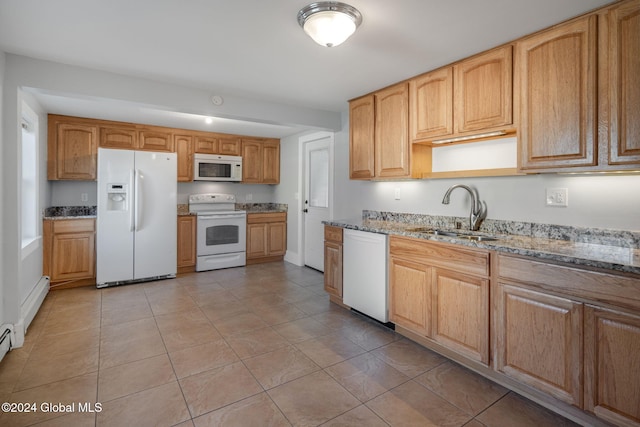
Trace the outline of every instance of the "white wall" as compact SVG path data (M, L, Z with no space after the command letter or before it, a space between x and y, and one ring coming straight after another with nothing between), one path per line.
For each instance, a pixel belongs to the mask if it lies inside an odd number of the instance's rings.
M411 181L380 182L352 181L348 179L348 125L336 135L336 218L360 217L362 209L454 216L469 216L469 198L463 190L456 190L451 196L450 205L441 204L442 198L448 187L456 183L463 183L477 187L481 198L488 204L488 218L505 220L528 221L551 224L617 229L640 231L640 174L584 175L563 175L549 174L509 177L465 178ZM565 208L545 206L545 188L569 188L569 206ZM401 200L394 200L395 188L400 188ZM346 112L342 119L348 119Z
M4 134L3 130L4 124L4 111L3 92L5 76L5 56L4 52L0 51L0 165L4 165ZM4 290L5 284L4 265L5 265L3 253L4 249L4 245L0 243L0 321L0 325L4 324L7 319L5 318L4 301ZM4 230L4 211L6 206L4 200L4 173L0 172L0 242L5 241Z

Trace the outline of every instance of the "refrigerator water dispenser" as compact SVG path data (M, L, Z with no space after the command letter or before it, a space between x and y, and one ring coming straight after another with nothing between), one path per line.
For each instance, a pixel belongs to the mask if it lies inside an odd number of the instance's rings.
M127 199L128 193L127 184L107 184L107 211L127 211Z

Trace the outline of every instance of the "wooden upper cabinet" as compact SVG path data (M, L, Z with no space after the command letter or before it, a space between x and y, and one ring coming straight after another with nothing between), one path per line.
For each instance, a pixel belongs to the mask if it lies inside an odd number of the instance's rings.
M195 152L205 154L218 154L219 146L219 142L218 138L210 136L197 135L195 138Z
M174 151L172 134L168 131L150 130L139 130L138 149L150 151L163 151L172 152Z
M608 79L609 89L608 93L609 111L609 165L625 165L629 164L640 165L640 98L640 0L623 3L609 11L607 24L609 33L607 54L609 55L607 63L602 64L603 76L608 70Z
M416 77L410 81L411 138L413 142L447 136L453 134L453 67L447 67Z
M96 180L97 170L98 126L84 121L75 121L71 118L50 115L48 123L48 167L47 174L49 180Z
M513 69L512 46L508 45L490 51L459 63L454 66L454 115L455 133L461 133L482 130L509 125L513 124Z
M280 142L276 140L265 141L263 145L262 162L263 162L262 169L262 183L269 184L278 184L280 181Z
M242 139L242 156L243 160L242 175L242 183L261 183L263 175L262 170L263 165L262 160L263 152L262 140Z
M241 155L241 139L236 137L219 137L218 140L218 152L214 154L228 155L239 156Z
M349 115L350 145L349 143L349 157L350 179L370 179L374 177L374 154L375 112L375 103L373 95L369 95L350 102Z
M597 161L596 79L597 75L597 15L588 16L551 28L516 43L516 84L520 97L519 141L520 147L520 169L528 171L539 169L566 168L595 165Z
M409 163L410 147L408 135L408 83L402 83L375 93L375 130L374 134L375 148L375 176L383 178L409 177L411 172Z
M177 165L177 174L178 182L189 182L193 181L193 163L194 147L193 136L189 135L184 135L174 134L174 145L178 160Z
M116 126L100 126L100 137L99 146L104 148L125 149L137 149L138 143L137 132L135 128L131 128Z

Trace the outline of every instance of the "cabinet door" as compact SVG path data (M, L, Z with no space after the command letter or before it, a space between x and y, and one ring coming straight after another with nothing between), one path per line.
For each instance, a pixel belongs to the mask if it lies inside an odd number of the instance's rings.
M597 160L596 80L597 74L596 49L597 43L596 30L597 16L592 15L540 33L517 43L517 77L520 97L519 141L520 147L520 168L524 170L551 169L596 165Z
M433 320L433 339L451 349L473 359L488 365L489 361L489 284L488 280L474 277L443 269L433 268L433 289L434 295Z
M343 245L339 243L329 241L325 241L324 252L324 288L326 292L341 299L343 286L342 287L343 267L342 261L343 259Z
M268 223L256 223L254 224L247 224L247 242L246 253L247 259L264 257L268 256Z
M350 179L370 179L374 177L374 147L375 117L374 96L370 95L350 102L349 124L350 134L349 157Z
M389 276L389 313L390 321L422 336L431 337L431 314L432 300L431 267L391 257Z
M286 254L286 223L270 223L268 227L268 256L280 256Z
M138 149L150 151L173 152L173 141L171 133L152 130L143 130L139 132L139 144Z
M262 182L266 184L278 184L280 181L280 141L266 141L263 145L262 173L263 172Z
M410 81L411 117L411 138L412 142L446 136L453 134L453 67L448 67L431 72L415 78Z
M51 254L52 258L51 268L52 272L51 282L66 280L91 278L95 276L95 235L92 231L83 233L54 234L52 241L53 246Z
M464 61L454 66L455 95L454 100L455 110L454 115L455 133L482 130L512 124L513 120L512 109L513 102L512 79L512 46L508 45Z
M177 241L178 245L177 252L177 267L188 267L195 266L196 262L196 217L192 216L178 216L177 233Z
M95 180L97 169L97 149L98 127L94 125L69 122L58 122L54 120L52 132L48 133L54 144L49 146L49 156L48 179L55 180L65 179L76 180Z
M610 310L587 306L585 310L585 409L616 425L635 426L640 425L640 382L639 378L640 366L640 317Z
M195 137L195 152L203 154L219 154L219 142L218 138L206 136L201 136L199 135Z
M124 127L104 127L100 126L100 137L99 146L104 148L125 149L137 149L137 130Z
M583 361L582 356L583 334L583 304L571 300L505 284L499 283L497 287L495 321L496 345L495 366L497 370L519 381L539 389L561 400L579 407L582 407L582 381Z
M408 126L408 86L406 82L375 93L375 156L375 177L410 177Z
M608 71L610 132L609 137L609 163L613 165L640 164L640 96L640 1L632 1L613 8L608 16L609 32L608 64L604 65Z
M174 143L176 150L178 162L177 163L177 178L179 182L189 182L193 181L193 160L194 148L193 137L188 135L174 135Z
M226 155L241 156L241 142L239 138L231 137L218 137L218 153L216 154Z
M262 169L263 144L262 141L256 140L243 139L242 144L243 172L242 183L261 183L263 178Z

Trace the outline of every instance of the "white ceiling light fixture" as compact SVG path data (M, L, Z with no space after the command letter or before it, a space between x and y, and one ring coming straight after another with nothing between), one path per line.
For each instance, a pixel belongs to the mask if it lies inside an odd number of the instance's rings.
M334 47L339 45L349 38L355 31L362 21L362 14L355 8L345 3L325 1L312 3L300 10L297 17L299 24L310 37L317 43L323 46L330 47Z

